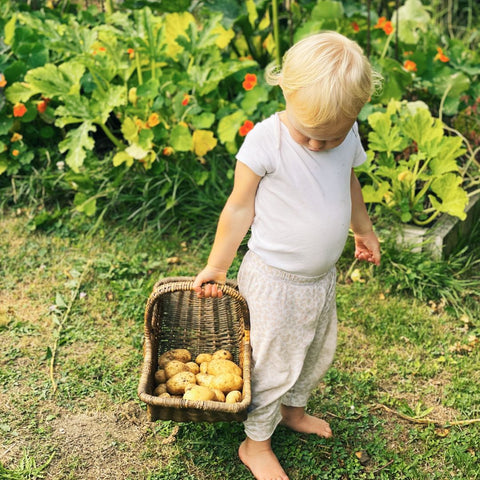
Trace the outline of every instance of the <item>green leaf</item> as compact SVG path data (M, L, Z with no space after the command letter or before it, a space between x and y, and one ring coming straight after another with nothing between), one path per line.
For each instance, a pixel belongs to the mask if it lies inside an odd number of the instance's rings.
M170 136L170 144L176 151L180 151L184 152L193 150L193 139L188 127L183 125L177 124L172 129Z
M203 114L197 115L193 117L191 122L194 129L207 129L211 127L215 120L215 114L211 112L204 112Z
M404 70L403 66L398 61L387 57L379 60L376 66L380 71L384 79L383 88L379 94L375 97L375 101L386 103L391 99L401 99L403 96L406 89L413 81L410 73Z
M364 199L365 203L382 203L384 199L385 194L387 194L390 190L390 186L388 182L381 182L376 189L373 185L364 185L362 188L362 192Z
M127 104L127 99L126 90L123 86L115 85L109 85L106 91L95 90L92 95L92 103L96 106L92 110L96 111L96 119L105 125L111 113L115 108Z
M330 19L340 19L344 16L344 11L342 3L337 1L325 0L319 0L315 6L312 11L311 17L313 20Z
M7 169L8 167L8 163L7 159L2 156L0 156L0 175L4 173Z
M16 82L6 89L5 94L6 98L12 103L15 104L20 102L23 103L27 102L31 97L40 92L31 86L24 83Z
M257 109L259 103L268 101L268 92L263 86L257 86L251 90L247 91L244 98L241 103L242 109L249 115L253 114Z
M73 61L63 63L58 67L52 63L29 71L25 76L25 81L30 84L32 89L40 93L47 98L55 98L57 97L62 99L68 95L79 95L80 91L80 81L85 70L85 66Z
M217 131L218 137L222 143L234 142L239 129L242 124L247 118L245 112L241 110L238 110L233 113L227 116L222 118L219 122Z
M124 163L130 168L134 162L134 158L124 151L121 151L116 153L112 160L114 166L116 167Z
M408 115L404 116L401 122L401 127L406 136L407 136L418 144L418 148L425 151L428 157L433 157L429 153L432 143L439 142L443 135L443 127L441 123L438 119L434 119L428 110L421 108L419 108L414 115Z
M90 217L94 215L96 211L96 197L88 197L82 192L77 192L74 198L74 205L76 206L76 210L85 214Z
M429 199L435 209L443 213L458 217L463 221L466 217L465 209L468 203L468 196L466 191L461 187L462 179L460 176L453 173L448 173L436 179L432 182L431 189L436 195L439 200L432 195L429 195Z
M389 154L394 151L402 151L405 147L405 140L400 129L397 125L393 125L389 114L379 112L375 112L368 117L368 121L373 130L368 134L369 148L378 152L386 152Z
M90 132L96 131L96 127L90 122L84 122L77 128L69 131L65 139L59 143L59 151L62 153L67 152L65 163L71 167L74 172L79 173L81 167L86 156L86 150L91 150L94 146L94 141L89 135Z
M5 24L4 29L4 38L3 40L6 45L12 45L13 40L15 35L16 17L15 13L10 20Z
M136 141L138 137L138 128L136 124L134 119L129 117L126 117L122 123L121 130L122 133L124 137L127 141L132 142Z

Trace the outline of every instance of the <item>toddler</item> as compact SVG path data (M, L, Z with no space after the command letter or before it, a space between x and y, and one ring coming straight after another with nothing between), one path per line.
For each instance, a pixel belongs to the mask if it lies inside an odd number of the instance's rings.
M356 258L380 265L380 248L363 199L359 182L352 169L365 161L366 155L360 140L356 119L363 105L369 100L377 79L368 61L356 43L335 32L322 32L299 41L285 53L282 69L267 71L267 81L282 88L286 108L257 124L248 134L238 152L233 189L220 216L214 241L207 265L195 278L194 289L200 297L222 296L217 284L225 282L228 270L245 235L251 228L251 236L238 275L239 290L246 300L250 311L252 356L252 400L245 426L246 438L239 447L239 456L257 480L289 480L271 447L271 437L279 423L300 432L329 437L333 434L327 422L306 413L305 409L309 396L332 362L336 346L337 324L335 299L336 263L342 253L350 227L354 234Z

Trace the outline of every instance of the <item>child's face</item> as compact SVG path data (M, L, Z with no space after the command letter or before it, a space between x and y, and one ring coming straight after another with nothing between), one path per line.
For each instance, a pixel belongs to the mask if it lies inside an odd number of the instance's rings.
M287 102L287 106L284 118L285 122L290 134L294 141L312 151L318 152L332 149L340 145L344 140L355 122L355 119L342 119L330 124L326 124L315 127L305 127L299 123L292 108L291 109Z

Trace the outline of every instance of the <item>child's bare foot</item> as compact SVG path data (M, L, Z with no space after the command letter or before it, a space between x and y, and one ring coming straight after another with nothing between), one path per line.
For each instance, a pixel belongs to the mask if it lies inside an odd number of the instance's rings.
M307 414L306 413L303 407L291 407L282 405L282 418L283 416L282 424L298 432L305 433L315 434L321 437L328 438L332 436L332 432L328 423L321 419Z
M247 438L240 446L238 452L240 459L251 472L257 480L290 480L281 466L271 447L270 440L258 442Z

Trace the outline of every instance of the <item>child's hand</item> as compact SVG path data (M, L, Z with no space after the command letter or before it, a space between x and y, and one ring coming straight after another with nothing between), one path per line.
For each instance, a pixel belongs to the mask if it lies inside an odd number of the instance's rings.
M215 297L222 298L222 291L218 288L217 284L223 284L226 280L226 272L222 270L207 265L197 276L194 281L193 288L199 298Z
M354 234L355 244L355 258L373 263L378 266L380 263L381 254L380 253L380 247L378 239L376 235L373 231L371 231L365 234Z

